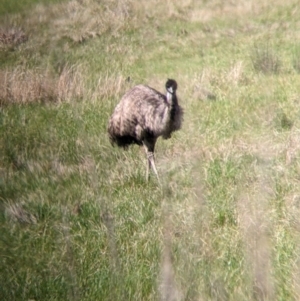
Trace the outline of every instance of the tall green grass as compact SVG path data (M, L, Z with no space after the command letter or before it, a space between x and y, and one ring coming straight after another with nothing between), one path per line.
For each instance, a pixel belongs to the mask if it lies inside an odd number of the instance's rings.
M291 0L284 4L253 1L251 6L239 0L234 3L182 1L157 2L153 1L98 1L87 0L55 3L29 7L25 5L10 12L22 11L22 14L8 14L1 22L1 34L12 37L19 30L29 39L0 45L0 223L0 300L297 300L299 296L299 146L299 71L297 65L297 3ZM170 139L158 141L156 152L157 167L162 180L162 186L153 175L148 183L145 179L146 161L144 151L136 146L126 151L111 147L106 130L109 116L125 91L137 83L144 83L162 91L168 77L177 79L180 102L185 111L183 128Z
M0 15L4 16L4 15L16 13L21 13L28 9L30 9L36 5L37 4L42 4L40 3L46 4L50 2L50 3L54 3L63 2L60 0L53 0L49 1L41 0L23 0L22 2L15 0L1 0L0 7Z

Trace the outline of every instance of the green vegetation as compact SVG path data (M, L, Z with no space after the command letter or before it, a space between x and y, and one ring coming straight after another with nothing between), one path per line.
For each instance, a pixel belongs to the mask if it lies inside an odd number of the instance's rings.
M39 4L41 3L45 4L50 3L56 3L64 1L65 0L21 0L23 1L15 0L1 0L0 7L0 15L4 16L6 14L19 13L24 11L27 9L31 9L35 4Z
M300 79L299 9L298 1L230 1L201 1L185 0L160 2L127 0L75 1L3 1L0 11L0 40L0 300L276 300L298 300L300 293L299 275L300 153L299 125ZM136 146L126 151L114 148L109 144L106 129L109 116L125 91L137 83L144 83L163 91L166 78L175 78L179 84L178 95L185 112L183 128L169 140L158 140L156 154L157 167L163 183L159 186L154 175L146 183L144 150Z

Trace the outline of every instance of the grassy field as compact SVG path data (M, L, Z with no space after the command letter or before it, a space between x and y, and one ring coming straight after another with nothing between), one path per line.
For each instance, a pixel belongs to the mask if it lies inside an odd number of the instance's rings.
M158 0L48 1L27 0L22 1L3 1L0 7L0 300L162 300L166 301L195 300L300 300L300 224L299 220L300 210L300 10L297 0L229 1ZM182 130L173 135L172 139L158 141L156 153L157 168L162 180L161 187L153 175L148 183L145 179L146 161L144 150L136 146L124 151L109 145L106 128L109 116L125 91L136 84L143 83L162 91L167 78L175 78L179 84L178 92L185 114Z

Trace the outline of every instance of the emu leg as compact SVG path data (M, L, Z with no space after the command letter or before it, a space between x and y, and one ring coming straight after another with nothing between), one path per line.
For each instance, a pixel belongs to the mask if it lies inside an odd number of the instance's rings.
M151 164L149 159L149 155L146 149L147 162L146 171L146 180L148 183L149 177L149 171L151 167Z
M152 168L159 182L159 178L155 163L154 156L154 149L156 140L152 141L148 141L148 140L143 142L144 147L146 152L147 157L147 161L146 178L147 182L149 178L149 169Z
M148 170L149 172L149 167L152 167L153 170L158 180L159 180L159 178L155 163L154 157L154 153L149 152L147 153L148 165ZM149 177L149 175L146 176ZM147 173L149 173L148 171ZM147 179L148 181L148 178Z

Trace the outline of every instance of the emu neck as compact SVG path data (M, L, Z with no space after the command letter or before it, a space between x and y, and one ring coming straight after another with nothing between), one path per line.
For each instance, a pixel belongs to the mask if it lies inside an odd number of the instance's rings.
M178 105L177 97L175 91L173 94L169 92L167 92L167 101L170 106L170 112L169 110L170 116L170 120L174 122L177 109Z
M177 104L177 99L175 91L174 93L169 93L171 92L167 91L167 95L166 96L168 104L172 106Z

